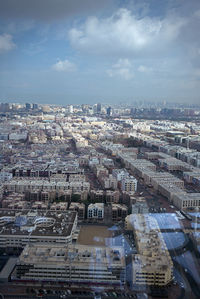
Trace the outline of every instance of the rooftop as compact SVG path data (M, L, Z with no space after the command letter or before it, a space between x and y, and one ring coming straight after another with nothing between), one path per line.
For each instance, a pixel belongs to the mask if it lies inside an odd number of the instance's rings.
M114 247L110 248L106 247L101 247L82 245L70 245L66 246L60 245L38 245L27 245L22 253L20 257L20 263L27 263L53 264L59 266L65 266L71 264L79 266L82 264L84 266L102 269L109 266L116 267L121 267L125 266L124 254L123 247Z
M65 237L71 234L72 229L76 216L76 212L70 211L60 211L40 210L36 210L30 209L19 211L21 210L14 210L0 209L0 236L5 235L19 235L38 236L36 235L43 236L63 236Z

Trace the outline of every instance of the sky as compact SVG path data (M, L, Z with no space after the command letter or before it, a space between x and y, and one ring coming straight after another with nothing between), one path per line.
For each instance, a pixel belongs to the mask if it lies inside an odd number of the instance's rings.
M200 103L200 0L41 0L0 0L0 102L28 102L58 104L62 105L87 103L92 104L99 102L112 104L121 103L131 103L137 101L165 101L183 103Z

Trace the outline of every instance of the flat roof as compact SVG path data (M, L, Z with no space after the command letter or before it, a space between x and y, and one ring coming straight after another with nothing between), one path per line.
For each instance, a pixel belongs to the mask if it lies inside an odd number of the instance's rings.
M81 265L100 269L111 266L120 267L124 267L125 265L124 250L121 246L109 248L110 247L102 247L83 245L78 244L65 246L61 245L42 245L34 244L32 245L27 245L20 256L20 263L24 263L29 264L37 263L47 265L51 265L51 264L62 267L68 265L72 263L74 267L75 266L79 266Z
M0 209L0 236L5 235L26 235L30 237L33 236L63 236L65 237L71 234L72 229L76 216L76 211L68 211L36 210L32 209L18 210L4 209Z

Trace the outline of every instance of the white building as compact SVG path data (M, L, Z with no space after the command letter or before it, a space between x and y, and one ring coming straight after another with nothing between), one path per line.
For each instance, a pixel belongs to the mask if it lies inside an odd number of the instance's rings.
M117 179L115 178L110 174L108 177L105 177L101 178L101 181L105 189L111 189L116 190L117 188Z
M91 219L103 219L104 217L104 203L97 203L93 204L90 204L88 207L88 218Z
M122 184L121 185L122 191L128 191L126 192L132 191L136 191L137 189L137 181L135 177L131 176L122 180Z
M128 177L129 175L129 174L126 169L113 169L112 173L113 177L114 177L118 180L116 181L121 181Z
M12 173L3 171L1 172L0 173L0 180L1 182L10 181L11 180L13 176Z

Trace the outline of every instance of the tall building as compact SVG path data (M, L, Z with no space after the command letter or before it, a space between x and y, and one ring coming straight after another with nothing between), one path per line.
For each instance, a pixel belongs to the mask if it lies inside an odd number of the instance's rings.
M69 113L73 113L73 105L70 105L69 108Z
M10 107L9 103L1 103L0 106L0 112L9 112L10 111Z
M32 109L31 108L31 104L30 103L26 103L25 105L25 109L28 110Z
M38 108L38 104L33 103L33 110L37 110Z
M112 109L113 108L109 107L107 109L107 115L110 116L112 115Z
M97 103L97 113L101 113L101 103Z

